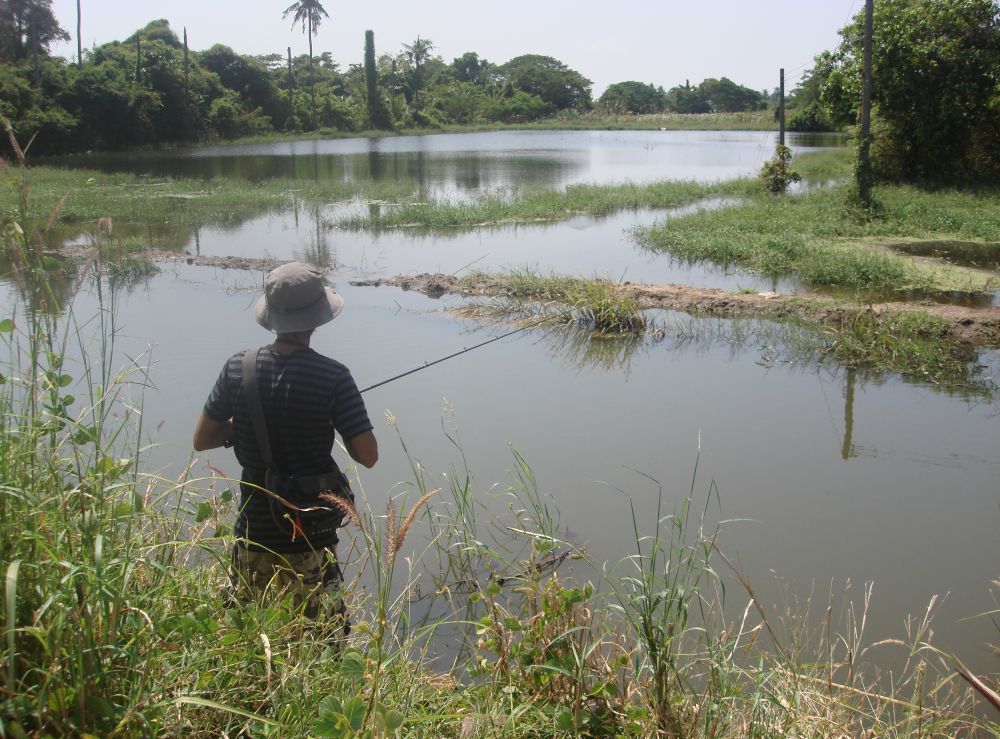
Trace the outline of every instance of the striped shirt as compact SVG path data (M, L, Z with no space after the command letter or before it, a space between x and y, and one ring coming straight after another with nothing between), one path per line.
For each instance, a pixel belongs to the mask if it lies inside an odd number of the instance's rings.
M258 350L256 367L258 384L275 466L284 474L298 476L326 473L337 468L331 455L336 432L346 441L373 428L357 386L347 367L308 348L282 355L269 346ZM233 418L233 444L237 459L243 468L242 482L263 485L265 467L242 391L242 363L245 352L240 352L227 360L202 410L207 418L220 423ZM341 515L335 512L319 517L310 528L309 536L293 539L276 521L267 495L241 484L241 509L235 525L235 535L259 546L279 552L299 552L337 544L336 528Z

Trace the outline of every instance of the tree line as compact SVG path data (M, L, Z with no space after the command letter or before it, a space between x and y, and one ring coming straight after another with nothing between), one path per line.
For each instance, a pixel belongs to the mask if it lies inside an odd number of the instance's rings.
M298 0L283 15L301 26L309 41L309 54L243 55L221 44L197 52L188 48L186 28L180 37L166 20L155 20L125 39L81 51L74 63L49 55L50 45L70 37L51 13L50 0L6 0L0 7L0 108L23 141L35 137L34 150L49 153L120 148L283 132L352 131L492 123L524 124L564 112L597 110L610 113L711 112L759 109L767 105L766 94L745 88L725 78L670 89L632 81L613 84L594 102L591 81L555 58L529 53L497 65L470 51L449 62L434 53L434 42L420 36L397 53L376 55L374 33L365 32L363 62L342 68L327 51L314 55L312 41L326 12L317 0Z
M363 61L342 68L327 51L314 55L312 40L327 13L319 0L296 0L284 12L309 38L309 54L244 55L222 44L194 52L165 20L155 20L126 39L79 51L74 63L48 55L51 44L70 38L51 13L51 0L4 0L0 5L0 108L23 141L35 136L34 151L52 153L130 147L284 132L386 130L494 123L521 124L568 112L598 111L606 114L703 113L777 109L777 91L755 91L724 77L666 89L645 82L625 81L610 85L597 101L592 99L592 81L553 57L529 53L497 65L471 51L449 62L434 53L433 41L419 36L396 53L376 54L374 32L365 33ZM875 5L873 50L874 160L878 177L900 180L997 181L1000 177L1000 11L996 0L879 0ZM842 31L838 48L821 52L786 101L791 131L843 130L856 124L860 99L863 10Z

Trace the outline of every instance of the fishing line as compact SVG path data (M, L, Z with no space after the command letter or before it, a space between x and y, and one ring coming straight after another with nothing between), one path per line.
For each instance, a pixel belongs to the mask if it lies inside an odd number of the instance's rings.
M461 350L414 368L367 387L359 391L362 394L417 372L487 345L531 328L536 327L548 321L557 319L574 312L575 307L554 315L548 315L538 320L484 341L470 347L465 347Z

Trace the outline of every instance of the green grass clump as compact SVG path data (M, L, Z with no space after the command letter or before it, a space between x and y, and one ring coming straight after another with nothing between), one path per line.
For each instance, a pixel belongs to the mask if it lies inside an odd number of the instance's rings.
M647 321L635 301L624 293L616 282L605 279L586 280L581 278L551 275L544 276L530 269L518 269L499 277L483 273L472 273L462 280L466 285L499 280L503 282L505 295L514 298L523 298L545 302L553 301L569 306L569 309L558 314L561 321L581 326L601 335L614 336L642 334L647 329ZM508 306L500 309L505 312L514 312L519 309L515 306Z
M973 358L970 348L946 339L947 327L942 319L918 311L895 313L880 317L870 311L863 311L847 320L839 327L825 330L823 350L845 366L897 372L932 383L956 385L968 385L970 372L969 365Z

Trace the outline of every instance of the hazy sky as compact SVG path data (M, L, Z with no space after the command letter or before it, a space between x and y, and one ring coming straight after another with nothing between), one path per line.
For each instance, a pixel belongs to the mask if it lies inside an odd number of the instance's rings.
M634 80L670 87L690 79L693 85L707 77L727 77L757 90L777 86L779 68L785 67L789 90L817 52L837 46L837 30L864 4L862 0L508 0L481 2L450 0L340 2L324 0L330 17L324 20L313 43L316 54L327 50L342 67L363 61L364 31L374 30L377 53L395 53L418 36L433 41L436 53L449 61L469 50L499 64L521 54L536 53L555 57L593 81L595 99L611 82ZM220 42L244 54L283 53L290 44L294 55L308 51L306 35L282 18L282 11L294 0L82 0L82 37L84 47L122 39L155 18L166 18L179 37L186 25L192 50L201 50ZM52 49L57 55L76 56L76 0L52 0L53 12L74 40Z

